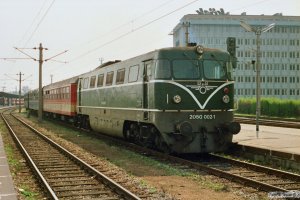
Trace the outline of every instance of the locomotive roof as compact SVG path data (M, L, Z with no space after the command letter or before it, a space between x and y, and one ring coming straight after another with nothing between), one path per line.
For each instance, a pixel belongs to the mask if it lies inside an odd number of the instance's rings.
M145 60L153 58L156 53L160 55L162 55L165 53L167 54L172 52L173 53L182 53L183 51L188 52L194 52L196 48L196 46L193 46L189 47L169 47L158 49L155 50L141 55L135 56L137 57L130 58L126 60L122 61L121 60L109 61L105 63L104 63L96 68L94 69L96 70L100 68L108 67L109 66L120 62L124 63L125 62L130 62L130 61L138 58L141 60ZM212 52L219 53L224 52L219 49L203 47L203 51L207 53L208 52ZM83 73L82 75L84 75Z
M44 89L51 89L55 88L62 87L69 85L73 83L77 83L78 81L79 76L77 76L67 79L57 82L50 84L46 86L44 86Z

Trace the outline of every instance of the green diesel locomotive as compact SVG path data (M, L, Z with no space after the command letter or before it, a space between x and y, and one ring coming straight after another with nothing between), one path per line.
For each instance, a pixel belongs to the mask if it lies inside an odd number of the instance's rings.
M218 152L226 150L232 141L232 136L240 131L240 124L233 121L234 83L232 76L232 71L236 61L229 53L214 49L203 48L201 45L194 47L177 47L160 49L123 61L117 61L105 63L94 70L79 76L79 80L77 88L77 113L76 120L83 126L89 126L94 130L118 137L122 137L148 147L154 147L168 153L189 153Z

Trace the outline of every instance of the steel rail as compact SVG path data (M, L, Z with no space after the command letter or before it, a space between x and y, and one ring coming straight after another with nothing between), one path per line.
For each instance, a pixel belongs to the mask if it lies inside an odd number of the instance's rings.
M31 126L21 119L13 115L14 118L18 120L23 124L49 143L56 148L61 152L78 164L83 167L88 171L96 176L102 183L106 185L113 190L118 194L124 198L126 199L135 200L140 200L140 198L131 192L102 173L98 171L93 167L88 164L81 159L77 157L73 154L64 148L60 145L56 143L33 127Z
M1 116L13 138L19 148L25 157L25 158L31 167L31 168L43 185L43 186L47 192L51 199L57 200L59 199L46 180L28 153L16 135L12 128L7 121L4 116L2 112L1 115Z
M100 137L106 139L113 141L120 145L120 144L139 152L145 155L146 154L154 157L160 159L170 161L173 163L180 164L202 171L206 172L206 173L230 180L241 184L247 186L267 192L278 191L284 192L288 192L288 190L268 184L261 182L237 175L233 174L211 167L207 166L204 164L199 163L188 160L174 156L165 154L157 151L139 146L132 143L129 143L125 141L105 135L100 134L102 135L99 136L99 133L92 133L95 135ZM91 134L91 132L88 133Z
M269 126L282 127L289 128L293 128L300 129L300 122L296 120L286 120L288 121L282 120L264 119L260 119L260 124L262 125ZM236 116L234 117L235 121L236 121L240 123L251 124L255 124L256 122L255 118L247 117L240 117Z
M215 154L210 154L209 156L213 158L221 160L236 165L257 171L280 177L284 177L295 181L300 181L300 175L284 171L268 167L259 165L258 164L250 163L247 162L225 157L220 156Z
M288 190L268 184L261 182L237 175L233 174L211 167L207 166L204 164L199 163L188 160L178 157L162 153L155 150L150 149L139 146L135 144L126 142L126 141L115 138L105 135L97 133L89 132L89 134L94 133L92 134L108 140L116 142L119 145L123 145L141 153L144 155L149 155L159 159L170 161L173 163L180 164L202 171L206 172L206 173L230 180L241 184L247 186L267 192L278 191L284 192L288 192Z
M227 179L231 181L237 182L244 185L252 187L256 189L262 190L268 192L274 191L278 191L287 192L288 190L268 184L261 182L237 175L233 174L211 167L205 165L200 163L198 163L180 158L172 156L168 156L170 157L168 159L172 160L174 162L178 162L184 165L187 165L193 168L204 171L210 174L223 178Z
M203 171L209 174L214 175L218 177L224 178L241 184L247 186L260 190L267 192L278 191L284 192L288 192L288 190L258 181L254 180L234 174L229 173L212 167L206 166L206 165L181 158L169 155L150 149L139 146L135 144L126 142L126 141L102 134L91 131L85 130L80 129L80 131L88 132L89 135L92 134L96 137L107 140L115 142L116 144L125 146L144 155L154 156L154 159L160 159L170 161L174 163L179 164L185 165L198 170ZM63 123L61 123L65 126L67 124ZM75 129L78 130L78 128Z

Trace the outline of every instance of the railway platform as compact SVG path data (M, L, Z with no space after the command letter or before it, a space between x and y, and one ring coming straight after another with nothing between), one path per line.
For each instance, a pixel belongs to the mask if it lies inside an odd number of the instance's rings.
M277 151L300 155L300 129L287 128L267 126L260 125L258 134L256 131L256 126L248 124L241 124L241 132L233 137L233 141L241 145L251 146L274 151Z
M6 155L4 149L4 145L3 143L1 133L0 135L0 199L3 200L17 200L17 194L14 188L13 180L12 179L8 164Z

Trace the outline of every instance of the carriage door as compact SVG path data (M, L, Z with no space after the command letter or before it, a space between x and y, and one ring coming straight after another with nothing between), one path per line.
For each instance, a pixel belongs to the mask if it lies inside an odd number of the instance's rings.
M79 78L78 85L77 99L78 109L78 113L81 113L81 104L82 106L81 99L81 92L83 81L83 79L81 78Z
M148 120L149 118L149 110L148 112L149 106L149 96L151 95L149 91L150 90L149 86L149 82L151 78L151 72L152 60L144 61L144 65L143 82L143 109L145 109L144 112L144 120Z

